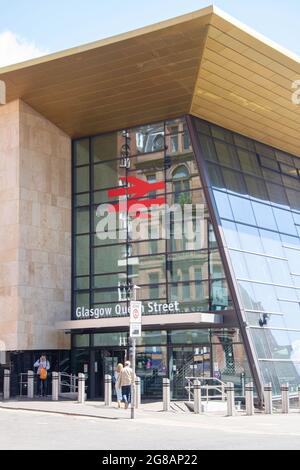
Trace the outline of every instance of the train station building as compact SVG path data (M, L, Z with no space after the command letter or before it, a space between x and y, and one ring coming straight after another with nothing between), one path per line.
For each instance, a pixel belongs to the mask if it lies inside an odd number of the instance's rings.
M209 8L101 41L0 69L0 80L6 84L6 103L0 106L0 332L2 368L10 368L15 391L20 373L30 370L41 352L47 353L53 370L85 372L88 379L88 394L90 399L103 398L104 377L129 355L129 306L134 294L143 304L142 336L137 339L136 369L142 384L142 397L149 399L162 397L162 378L170 377L172 399L185 398L186 377L213 377L223 382L234 382L238 396L243 394L246 381L254 381L257 394L261 396L263 384L271 381L275 395L279 394L281 382L289 382L295 394L300 380L300 107L293 99L293 85L300 77L300 58L273 43L214 7Z

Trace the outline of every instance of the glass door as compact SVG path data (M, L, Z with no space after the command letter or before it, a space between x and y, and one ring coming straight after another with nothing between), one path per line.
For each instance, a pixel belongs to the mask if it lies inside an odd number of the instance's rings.
M105 375L110 375L113 379L113 384L112 389L113 397L115 397L114 380L114 375L116 367L120 363L124 364L126 354L126 350L110 350L107 349L103 350L96 350L95 353L95 398L103 400L104 398L104 385Z
M190 347L173 347L170 359L170 369L171 391L172 399L182 400L187 398L187 392L186 388L187 384L187 378L195 378L199 377L203 378L207 377L211 377L211 360L210 347L206 346L196 347L192 346Z

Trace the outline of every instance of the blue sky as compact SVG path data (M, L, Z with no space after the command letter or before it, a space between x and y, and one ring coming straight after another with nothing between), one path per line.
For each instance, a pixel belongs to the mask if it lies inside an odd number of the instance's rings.
M25 44L26 52L34 56L44 52L53 52L123 32L202 8L212 3L212 1L194 0L122 0L0 0L0 66L2 60L9 60L13 55L14 49ZM300 55L300 29L299 25L300 11L300 0L215 0L215 4L225 11L283 46ZM18 60L18 53L14 61ZM9 58L4 58L5 53ZM10 43L15 40L15 44Z

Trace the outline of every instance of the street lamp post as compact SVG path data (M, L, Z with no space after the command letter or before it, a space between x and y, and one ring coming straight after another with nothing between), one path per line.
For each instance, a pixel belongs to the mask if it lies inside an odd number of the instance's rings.
M131 337L131 357L130 359L134 378L131 389L131 419L135 419L135 413L136 391L135 379L136 373L136 339L135 337ZM133 290L133 300L137 302L137 290L140 289L138 286L134 285Z

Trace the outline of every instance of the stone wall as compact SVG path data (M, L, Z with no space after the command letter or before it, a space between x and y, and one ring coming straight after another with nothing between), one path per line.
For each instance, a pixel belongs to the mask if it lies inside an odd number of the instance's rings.
M15 187L6 189L7 196L0 199L0 208L4 210L0 216L0 237L6 247L5 252L0 251L0 289L4 288L0 298L0 339L8 343L7 350L61 349L69 347L69 338L63 333L55 330L55 322L70 319L71 253L71 143L68 136L24 103L20 101L0 108L0 128L2 117L11 109L15 124L15 134L7 139L6 147L1 151L6 139L0 141L0 161L10 169L12 181L10 185ZM2 306L7 296L9 305L16 301L9 310L11 315L6 326ZM10 134L12 115L6 124ZM10 270L8 274L3 274L8 262ZM12 142L16 142L14 152L10 148ZM2 166L0 162L0 175L2 175ZM16 164L12 170L11 161ZM15 160L10 156L11 152Z
M17 101L0 107L0 341L7 350L16 348L17 344L17 327L19 302L18 289L19 233L19 120L19 104Z

